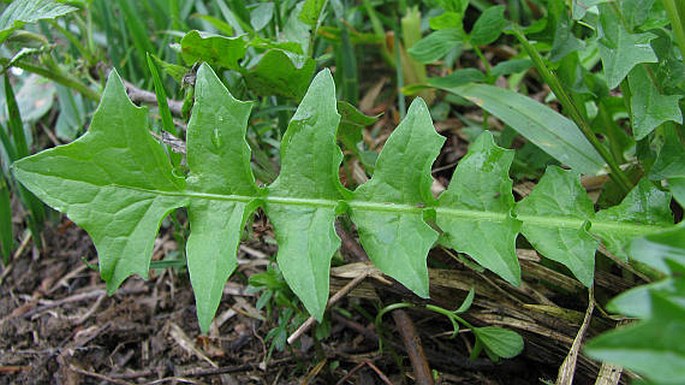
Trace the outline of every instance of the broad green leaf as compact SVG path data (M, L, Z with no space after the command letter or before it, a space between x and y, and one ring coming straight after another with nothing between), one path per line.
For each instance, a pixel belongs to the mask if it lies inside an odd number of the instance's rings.
M464 36L460 30L455 28L449 28L436 31L421 39L408 50L411 56L421 63L430 63L442 58L453 49L463 42Z
M161 221L170 212L186 203L186 199L177 195L184 187L184 181L173 175L171 165L162 148L148 133L147 109L135 107L127 97L126 91L117 73L113 71L104 90L102 101L95 113L87 133L72 143L54 148L15 162L14 174L26 187L52 207L66 214L92 236L100 258L100 272L111 294L131 273L147 277L155 237Z
M632 288L620 294L611 300L607 305L607 310L616 313L636 318L644 319L650 317L652 313L651 293L657 291L674 293L679 289L676 284L676 280L672 279L667 279L662 281L657 282Z
M550 60L556 62L560 60L570 53L581 50L585 47L585 43L574 35L572 30L573 22L569 16L565 5L561 2L550 2L548 8L550 23L550 27L553 32L553 42L550 54Z
M238 61L242 59L246 53L246 44L243 38L239 36L230 38L223 36L210 34L194 30L187 33L181 41L181 54L185 63L192 64L199 62L206 62L215 67L235 70L239 69Z
M521 335L511 330L492 326L488 326L484 327L479 327L471 329L473 332L483 345L488 353L496 357L507 358L511 358L516 356L522 352L524 347L524 342Z
M259 195L250 166L250 149L244 138L252 104L235 100L207 64L203 64L198 71L195 86L195 101L187 132L187 162L190 172L187 181L189 191L195 194L232 195L254 197ZM207 331L221 300L225 283L237 266L237 251L241 233L250 210L246 210L250 201L235 201L215 199L191 199L188 208L191 232L186 244L188 269L196 300L198 318L203 331Z
M432 179L430 169L444 139L435 132L426 104L419 98L413 102L406 117L387 141L378 160L373 179L352 193L342 187L338 176L342 154L336 143L336 129L339 125L334 82L328 70L317 75L286 131L281 146L282 171L275 183L265 189L257 189L250 166L250 153L244 138L250 105L233 99L207 64L200 66L196 82L196 100L187 134L189 176L177 177L163 148L149 135L147 112L132 105L116 72L110 75L102 100L86 134L70 144L56 147L16 162L13 168L16 179L54 208L64 212L90 233L99 252L101 273L111 293L131 274L147 275L153 243L161 220L170 212L181 206L188 208L191 232L187 245L188 266L196 296L200 325L205 332L219 303L225 280L235 267L235 251L245 221L255 207L261 204L274 226L279 245L278 262L287 282L314 317L321 319L328 295L328 273L331 257L340 244L333 227L336 214L347 209L359 231L362 244L378 267L419 295L428 296L427 254L439 233L424 221L424 216L433 216L437 221L462 223L463 234L441 229L452 238L486 239L471 231L485 223L498 234L487 234L487 239L507 239L512 248L515 237L511 214L511 182L505 175L512 158L509 152L495 147L489 134L484 135L458 168L458 175L438 207L430 191ZM518 218L535 224L548 223L551 227L578 229L582 222L567 216L544 213ZM593 229L623 231L626 225L592 220ZM672 229L672 225L633 225L646 227L641 234ZM508 279L516 284L518 278L517 269ZM10 140L2 134L3 145Z
M299 19L306 24L313 28L317 25L324 6L328 2L325 0L305 0L301 11L299 15Z
M354 192L351 207L351 218L358 228L360 241L372 261L380 270L398 281L421 297L429 297L428 272L426 262L427 253L439 236L423 219L423 211L421 207L434 205L435 200L431 193L432 178L430 173L431 167L437 156L444 139L435 131L428 108L422 99L417 98L412 103L405 118L387 141L377 161L373 177ZM414 206L414 210L394 210L393 205ZM383 204L383 208L374 208L379 204Z
M13 32L28 23L34 23L40 20L53 19L78 10L79 9L62 2L53 0L15 0L7 6L0 16L0 43L4 42Z
M496 78L500 76L504 76L516 73L524 72L531 68L534 65L530 59L513 59L511 60L503 61L494 66L491 70L490 75Z
M250 23L255 31L259 31L266 27L272 19L274 14L274 3L270 2L260 3L250 11Z
M259 60L257 64L252 67L245 73L245 77L250 89L258 94L266 96L275 95L280 95L298 100L302 98L306 91L316 67L315 61L309 57L293 54L283 50L277 49L271 49L264 54Z
M676 200L685 207L685 146L674 126L666 125L662 131L664 143L659 151L657 158L650 172L649 178L653 180L667 179L671 192Z
M463 13L451 12L449 11L439 15L431 18L429 22L430 28L434 30L452 29L456 29L463 35Z
M603 169L605 163L602 158L592 146L573 122L546 106L530 98L515 92L489 85L479 84L471 84L453 87L450 83L438 78L429 79L429 85L463 97L469 100L497 117L553 157L561 162L570 166L579 172L593 175Z
M631 109L631 120L634 136L636 140L640 140L650 134L653 130L664 122L671 121L678 123L683 123L683 117L679 105L680 96L676 95L664 95L657 89L644 66L638 64L628 75L628 80L632 95L630 99Z
M652 317L645 321L608 332L593 339L586 345L585 353L595 359L615 363L630 369L660 384L681 384L685 375L685 322L685 309L682 305L672 301L662 294L652 293Z
M627 31L620 21L620 16L616 14L611 5L600 5L600 55L606 80L610 89L617 87L634 67L641 63L653 63L658 61L657 56L650 45L650 41L656 38L656 34L648 33L632 34Z
M281 146L281 173L269 188L269 200L266 204L266 211L274 226L279 247L277 261L286 280L311 314L319 320L323 318L329 291L329 273L331 258L340 245L340 241L334 229L337 201L342 199L343 188L338 178L338 171L342 158L342 153L336 143L336 130L341 116L337 113L334 81L329 71L325 69L316 76L289 124ZM323 200L319 205L293 205L289 200L294 199Z
M589 230L601 239L610 252L627 261L629 256L634 256L629 253L630 244L634 238L645 235L651 232L657 232L664 227L673 224L673 218L669 205L671 198L669 194L657 189L649 180L643 179L624 199L620 205L599 211L595 217L598 222L615 223L610 227L594 226Z
M444 232L442 242L458 251L468 254L481 265L489 269L514 285L520 284L520 267L515 250L515 245L520 223L510 215L515 202L512 193L512 182L507 173L515 155L512 151L496 146L491 133L486 131L473 143L468 153L459 163L455 171L448 189L440 197L437 212L437 224ZM463 234L471 234L467 238Z
M583 18L588 10L593 7L602 3L612 1L610 0L573 0L572 12L572 16L574 20L579 20Z
M593 204L580 183L578 175L570 171L565 171L556 166L550 166L531 193L522 201L518 203L515 211L518 218L523 221L521 232L532 245L546 257L558 262L569 268L574 275L585 285L590 287L593 281L595 253L598 243L587 231L588 222L594 214ZM577 221L577 226L569 228L556 227L547 220L538 220L545 217L557 219L561 217ZM537 219L529 218L534 215Z
M505 7L501 5L488 8L482 13L476 21L470 33L469 39L471 44L475 46L481 46L493 43L501 34L504 28L507 24L504 14Z
M685 269L685 225L681 223L679 226L665 231L648 235L634 240L631 246L631 255L634 259L653 267L666 274L673 273L673 265L677 265Z

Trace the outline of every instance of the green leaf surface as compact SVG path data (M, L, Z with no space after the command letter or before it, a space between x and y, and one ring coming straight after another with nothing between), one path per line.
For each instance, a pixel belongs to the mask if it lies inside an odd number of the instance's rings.
M0 16L0 43L4 42L13 32L28 23L34 23L40 20L53 19L78 10L79 9L62 2L53 0L15 0L7 6Z
M449 28L436 31L421 39L408 50L409 53L413 58L422 63L430 63L442 58L453 49L462 43L464 39L463 33L458 28Z
M88 132L83 136L70 144L53 148L14 163L14 174L26 187L52 207L67 214L72 220L87 231L92 237L99 254L101 275L107 282L108 291L112 293L128 275L137 274L147 278L150 257L160 222L172 210L183 205L185 201L172 194L183 190L184 181L173 176L171 166L162 148L147 132L147 109L135 107L127 97L125 88L117 73L113 71L104 90L102 102L96 111Z
M644 231L651 226L659 227L673 225L673 217L669 206L671 198L669 194L657 189L649 180L643 179L638 184L624 199L619 205L599 211L596 215L596 220L604 222L614 222L616 227L626 226L619 231L615 228L591 228L591 232L601 238L608 250L626 261L630 255L630 244L634 238L645 235Z
M556 166L550 166L546 172L529 196L517 204L516 211L516 216L524 222L521 231L529 242L543 255L568 267L578 280L588 287L592 285L594 274L594 256L598 243L587 231L587 226L594 213L593 204L581 184L578 175L572 172L563 170ZM574 228L563 228L552 226L544 221L525 220L527 216L543 217L547 215L554 218L563 217L576 221L580 224Z
M354 202L383 203L389 205L389 211L377 211L363 210L363 205L351 208L351 216L358 229L360 240L372 261L381 271L395 279L422 297L428 297L428 274L426 262L426 255L437 239L438 235L423 219L423 206L433 206L435 201L430 190L432 182L430 170L445 139L436 132L427 106L422 99L416 99L410 106L406 117L395 130L386 143L377 161L373 177L354 192L353 198ZM395 212L391 207L395 204L417 207L414 211Z
M336 109L335 87L332 76L327 69L316 76L289 124L281 146L281 173L269 188L270 197L288 199L295 196L300 199L321 200L334 203L342 198L343 188L338 178L338 169L342 160L342 153L336 143L336 129L341 118ZM341 242L333 226L336 213L336 205L328 203L317 207L284 204L271 200L266 203L266 211L274 226L279 246L277 258L281 270L289 285L302 301L309 312L319 320L323 317L328 296L330 261Z
M631 108L631 120L634 136L636 140L640 140L650 134L653 130L664 122L671 121L678 123L683 123L683 117L679 105L680 96L676 95L665 95L660 93L650 77L645 66L637 65L628 75L628 80L632 95L630 100Z
M245 73L245 77L250 89L260 95L268 96L275 95L280 95L298 100L303 97L316 68L316 64L314 60L306 56L298 55L279 49L271 49L264 54L258 62Z
M643 33L635 34L629 33L621 23L620 18L611 6L603 4L600 8L600 43L599 48L605 76L610 89L617 87L634 67L641 63L653 63L658 61L657 57L649 42L657 36L651 33Z
M546 106L530 98L515 92L490 85L480 84L469 84L455 87L450 83L439 78L429 79L429 85L463 97L469 100L497 117L553 157L561 162L570 166L579 172L593 175L603 169L605 163L600 155L592 146L573 122Z
M239 69L238 61L242 59L246 53L246 44L244 40L241 36L231 38L223 36L210 34L194 30L187 33L181 40L181 54L185 63L192 64L199 62L206 62L217 68L233 69L235 70Z
M299 15L299 20L313 28L317 25L320 16L323 10L324 6L327 2L326 0L305 0Z
M678 265L681 269L685 269L685 226L681 223L679 226L665 231L648 235L634 240L631 246L631 255L634 259L653 267L666 274L673 273L673 265Z
M187 162L190 172L187 181L189 191L199 194L259 196L250 164L251 152L244 138L252 104L235 100L208 65L202 65L198 71L195 86L195 101L187 132ZM246 210L249 202L197 199L192 199L188 207L191 232L186 244L188 269L196 300L197 312L202 330L207 330L221 300L225 283L237 266L237 251L241 233L250 210Z
M455 171L448 189L440 197L437 212L437 223L444 232L442 242L458 251L467 253L480 264L496 273L514 285L520 284L520 267L515 250L515 245L520 223L510 215L514 204L514 198L512 192L512 182L508 175L509 168L514 158L514 152L496 146L491 133L486 131L474 142L468 153L459 163ZM473 212L481 213L474 217L466 214ZM469 233L468 238L462 235Z
M640 323L608 332L595 338L586 345L585 352L592 358L621 365L635 371L660 384L681 384L685 374L685 345L681 342L685 341L685 309L682 305L672 301L662 294L653 293L652 298L652 317Z
M455 180L439 205L431 193L431 167L445 139L435 132L426 104L419 98L412 103L407 115L387 141L379 157L373 178L354 192L345 191L340 182L339 171L342 154L336 143L336 128L340 125L334 82L327 69L317 75L287 129L281 144L281 175L267 189L257 189L250 165L250 151L244 140L250 105L233 99L207 64L203 64L197 73L195 103L187 134L188 177L177 177L163 147L149 135L147 111L132 105L116 72L111 75L88 132L76 141L15 162L13 169L16 179L47 203L66 214L91 234L99 254L101 273L111 293L131 274L147 275L153 244L161 220L170 212L182 206L188 209L191 234L186 246L191 282L196 292L200 328L206 331L221 298L225 280L236 267L235 251L245 222L256 206L261 205L274 226L279 247L277 259L286 280L312 315L321 319L326 306L331 258L340 243L333 226L336 215L347 210L359 230L361 242L378 268L421 296L428 296L427 254L439 235L423 218L427 216L446 223L458 223L465 229L460 234L449 228L441 229L458 243L458 238L483 239L471 231L485 224L493 231L486 239L494 239L510 260L505 278L516 284L520 279L512 250L517 222L511 217L511 182L506 176L512 154L495 146L489 133L481 137L460 165ZM545 213L518 218L524 222L545 223L552 227L579 229L583 220ZM592 227L623 232L627 224L593 220ZM636 225L640 234L657 233L673 226ZM473 245L474 258L484 251Z
M13 245L12 213L9 187L4 176L5 175L0 175L0 255L5 266L9 262Z
M496 357L507 358L511 358L516 356L522 352L524 347L524 342L522 336L514 331L498 327L490 326L485 327L480 327L471 329L483 345L487 352Z
M507 21L504 17L504 13L505 7L501 5L489 7L482 13L476 21L470 33L469 39L472 45L477 46L487 45L493 43L501 34L504 28L507 24Z

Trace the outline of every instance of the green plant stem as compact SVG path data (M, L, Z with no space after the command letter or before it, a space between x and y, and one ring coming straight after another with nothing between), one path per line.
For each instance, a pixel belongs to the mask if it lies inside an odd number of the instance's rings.
M683 4L682 0L662 0L665 9L668 17L671 23L672 29L678 46L681 52L682 57L685 58L685 28L681 19L682 14L685 14L685 4Z
M88 86L75 77L62 71L54 71L50 69L20 61L13 64L14 66L35 74L42 76L55 82L75 90L79 92L86 97L96 102L100 101L101 94Z
M586 138L609 166L611 172L609 175L614 182L626 193L630 190L632 184L627 176L620 167L607 148L603 146L589 125L582 116L579 110L569 95L567 94L557 76L546 66L540 54L527 39L519 28L515 25L513 32L530 57L539 73L555 95L563 107L565 111L581 131Z

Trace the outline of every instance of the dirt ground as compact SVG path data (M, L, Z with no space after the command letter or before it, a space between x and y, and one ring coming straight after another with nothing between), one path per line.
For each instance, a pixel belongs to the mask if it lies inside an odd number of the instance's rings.
M46 229L41 253L29 241L22 245L21 254L2 272L0 290L0 384L314 384L412 384L415 380L404 344L390 316L384 317L383 352L379 351L379 333L363 312L375 315L379 305L364 297L364 285L337 304L342 311L330 312L332 326L329 337L317 344L307 331L295 347L268 356L267 333L278 324L278 319L256 309L257 294L248 292L246 276L263 270L276 247L257 242L241 247L239 273L234 275L225 288L223 301L209 335L201 336L195 314L194 301L185 270L166 269L153 271L149 280L132 277L111 297L106 295L104 283L93 268L97 261L95 250L87 234L64 218L60 224ZM407 311L421 339L426 358L439 384L540 384L544 380L554 380L577 326L556 325L559 336L551 338L537 330L527 331L525 326L516 327L526 341L525 353L515 359L494 363L485 358L469 361L470 338L466 332L450 339L451 327L445 318L425 311L412 309ZM506 326L513 318L510 309L493 315L498 306L483 300L474 304L476 311L472 322L479 322L479 317ZM365 288L386 301L417 300L396 287L378 290L378 286L367 284ZM592 383L597 363L580 362L576 384ZM155 251L156 257L172 250L177 246L167 234L158 239ZM462 295L432 286L431 291L441 290L434 300ZM432 282L441 282L432 274Z

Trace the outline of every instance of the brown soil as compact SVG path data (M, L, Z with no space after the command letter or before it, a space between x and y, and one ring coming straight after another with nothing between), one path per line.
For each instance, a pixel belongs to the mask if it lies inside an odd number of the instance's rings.
M377 331L363 312L375 316L380 305L376 301L360 298L379 296L387 304L402 300L419 301L395 285L384 287L366 283L337 305L345 311L332 311L330 335L318 344L308 331L296 346L267 358L268 344L264 337L279 322L275 314L269 318L266 312L256 310L257 295L247 292L246 276L263 270L267 260L241 253L240 257L246 261L226 286L224 300L218 312L218 322L208 336L201 336L197 324L192 293L184 270L169 269L153 271L148 282L136 277L128 279L115 295L107 297L103 281L90 265L96 263L96 253L88 235L65 219L59 226L46 228L44 248L40 253L28 243L22 254L3 270L0 290L0 384L294 384L299 383L414 384L414 375L403 343L390 316L384 317L383 352L379 352ZM457 338L449 339L450 324L442 317L424 310L408 310L423 344L426 360L442 384L539 384L541 379L552 380L569 347L540 335L519 330L526 340L526 350L520 357L495 364L483 357L473 361L467 358L471 343L469 333L461 333ZM597 365L577 371L577 384L591 383ZM158 240L157 255L174 249L175 243L167 236ZM460 294L431 286L431 291L442 290L435 298L439 303L444 296L453 304ZM484 301L473 306L483 314L493 314ZM251 246L273 256L274 249L258 243ZM479 323L477 310L470 321ZM568 333L572 339L575 328L570 327ZM365 286L373 294L364 295Z

